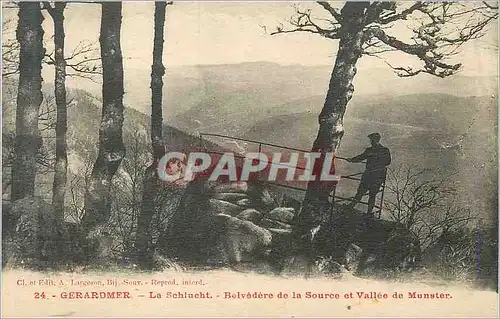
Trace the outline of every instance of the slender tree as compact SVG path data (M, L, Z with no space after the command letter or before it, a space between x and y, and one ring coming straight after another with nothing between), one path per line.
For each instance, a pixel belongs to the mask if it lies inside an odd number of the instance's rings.
M153 163L146 169L143 188L143 194L141 210L138 220L136 240L135 247L137 251L138 262L143 266L147 267L151 258L149 255L148 244L151 238L150 229L150 224L155 212L154 200L157 192L156 166L164 151L162 143L162 124L163 126L162 109L163 77L165 73L165 68L162 62L166 8L169 3L164 1L155 2L153 59L151 75L151 82L150 86L152 95L151 102L151 139L153 154Z
M56 122L55 126L56 136L56 144L52 204L56 215L59 220L64 220L64 208L67 179L67 141L66 137L67 127L67 112L66 89L66 61L64 55L64 44L65 40L64 21L64 11L66 6L66 2L55 2L53 8L49 2L44 2L44 7L49 13L52 18L54 25L54 54L55 76L55 86L54 93L56 104Z
M17 100L16 123L15 158L12 169L12 201L28 196L33 196L35 189L36 164L37 152L42 143L38 129L38 113L43 98L41 88L42 83L41 70L42 59L44 55L42 22L43 18L39 2L20 2L19 6L17 34L16 34L20 49L19 58L19 79Z
M396 66L386 60L387 64L394 69L399 76L405 77L425 73L440 77L444 77L454 74L461 68L461 64L448 62L464 43L482 36L490 22L498 17L498 6L484 2L465 3L449 2L375 2L348 1L340 7L323 1L316 2L328 18L324 19L314 15L311 9L302 9L297 5L295 14L290 20L289 26L280 25L272 34L303 32L317 34L326 38L340 41L323 108L319 116L319 130L311 150L319 152L335 152L339 146L344 132L343 120L346 108L355 91L353 83L357 70L357 63L363 55L377 56L385 60L384 52L395 51L414 57L421 65L416 67ZM335 187L334 183L327 184L320 181L314 181L309 184L299 222L302 221L304 231L317 227L326 220L329 194L333 192ZM410 37L396 36L394 30L409 29L411 33Z
M101 6L102 10L100 34L100 42L103 76L102 96L103 100L101 123L99 129L99 136L98 153L87 188L85 198L85 211L82 221L83 234L87 234L98 227L103 225L109 220L111 207L110 194L111 181L125 155L125 149L123 141L122 130L124 115L123 95L124 93L123 62L120 39L122 16L122 2L103 2Z

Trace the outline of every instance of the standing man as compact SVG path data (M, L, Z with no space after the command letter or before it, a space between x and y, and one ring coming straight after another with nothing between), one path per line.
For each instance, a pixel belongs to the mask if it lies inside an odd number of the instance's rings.
M385 181L386 177L387 167L391 162L391 157L389 149L380 144L381 135L378 133L371 133L368 136L372 147L366 148L363 153L357 156L348 159L349 162L356 163L366 160L366 168L363 174L355 196L349 207L352 210L365 194L368 190L369 196L367 213L370 218L374 216L373 210L375 203L376 196L379 191L381 186Z

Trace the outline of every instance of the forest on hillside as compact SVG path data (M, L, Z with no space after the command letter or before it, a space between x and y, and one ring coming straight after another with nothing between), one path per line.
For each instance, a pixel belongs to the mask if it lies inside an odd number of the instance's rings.
M45 270L109 269L117 267L142 270L227 268L276 275L286 274L341 277L344 273L381 278L420 277L470 282L497 290L498 257L497 152L497 76L470 78L456 74L466 66L452 60L462 45L480 40L499 15L497 6L484 1L472 4L450 3L347 2L337 6L323 1L308 4L328 16L324 20L297 6L291 20L265 35L276 38L286 33L311 33L339 44L333 64L325 68L298 66L294 68L265 62L173 68L165 68L164 49L170 42L165 29L169 11L178 4L170 2L155 2L154 8L149 80L125 71L123 44L129 38L122 30L123 3L115 2L75 4L59 2L12 2L2 9L16 12L15 19L3 20L3 33L16 35L3 40L2 109L2 267ZM254 153L257 145L285 152L286 147L337 155L336 168L344 177L363 173L363 166L352 157L370 146L366 135L377 131L393 157L381 188L376 189L376 219L367 214L365 202L349 205L360 182L347 178L336 184L312 179L302 190L257 180L233 182L200 178L183 183L161 183L157 169L167 152L193 153L203 151L236 153L235 147ZM83 5L100 7L100 30L95 43L84 43L68 51L64 42L76 35L65 31L65 13L73 6ZM358 62L363 56L384 56L385 51L407 55L420 62L418 67L387 65L398 77L384 77L373 90L372 80L355 82L365 72ZM99 83L98 91L67 85L70 78ZM134 82L149 81L149 92L134 92ZM413 31L411 40L395 35L402 27ZM408 85L412 79L425 77L419 89ZM53 68L53 78L42 77L43 68ZM383 86L390 87L399 94L383 94ZM206 136L202 133L217 133L223 137ZM52 35L43 27L50 22Z

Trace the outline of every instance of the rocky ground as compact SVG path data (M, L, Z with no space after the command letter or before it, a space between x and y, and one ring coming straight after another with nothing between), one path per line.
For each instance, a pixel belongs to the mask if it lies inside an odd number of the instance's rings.
M169 255L176 255L183 259L197 260L202 263L228 265L238 268L248 267L262 272L283 273L291 273L299 271L333 273L370 271L374 269L401 269L410 268L418 261L419 255L418 242L404 229L397 224L381 220L367 221L364 215L356 211L347 211L342 207L335 213L331 226L322 228L315 237L317 249L320 254L314 261L314 269L307 268L306 261L297 256L294 241L295 220L300 209L300 203L284 194L273 191L263 183L214 183L201 181L186 190L186 195L177 215L171 221L171 240L164 243L168 247L178 247L173 253L170 249Z

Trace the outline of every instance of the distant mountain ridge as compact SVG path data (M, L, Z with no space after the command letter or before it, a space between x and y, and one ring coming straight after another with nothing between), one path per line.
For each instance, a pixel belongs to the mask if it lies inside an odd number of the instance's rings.
M164 115L166 120L171 120L179 114L187 111L201 102L212 98L214 91L225 95L245 91L247 96L252 96L250 102L260 102L259 106L245 103L241 107L258 107L263 110L297 99L320 95L325 96L333 66L282 65L270 62L248 62L236 64L200 65L168 67L164 79ZM355 96L379 95L394 96L425 93L443 93L462 97L469 96L497 96L498 76L480 76L474 77L457 74L444 79L424 74L408 78L399 78L390 68L378 68L376 69L359 69L354 81L355 89ZM125 93L124 100L126 105L147 114L150 112L150 69L135 69L125 68ZM101 87L97 84L84 80L75 80L71 79L69 86L85 90L96 96L101 96Z

